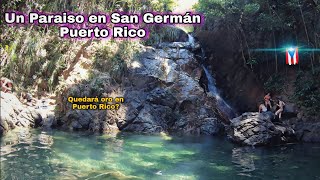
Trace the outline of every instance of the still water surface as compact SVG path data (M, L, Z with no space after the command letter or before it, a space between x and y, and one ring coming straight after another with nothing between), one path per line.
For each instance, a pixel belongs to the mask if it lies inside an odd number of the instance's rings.
M120 133L116 135L91 135L84 133L75 133L56 131L25 130L18 132L12 132L1 139L1 172L0 179L126 179L218 179L320 179L320 144L299 144L264 148L239 147L230 143L224 139L212 137L174 137L162 135L156 136L139 135L124 133Z

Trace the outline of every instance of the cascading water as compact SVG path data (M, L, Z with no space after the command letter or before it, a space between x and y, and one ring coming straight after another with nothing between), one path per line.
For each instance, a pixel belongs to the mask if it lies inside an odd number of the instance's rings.
M210 73L207 68L203 65L202 66L204 71L206 75L208 81L208 85L207 83L209 93L216 99L219 110L226 114L230 120L236 116L236 114L232 108L228 104L220 95L217 89L215 84L215 80Z
M207 87L208 85L208 90L211 94L212 92L212 95L217 95L218 93L217 94L217 89L215 85L215 80L210 73L207 68L203 65L202 66L202 67L206 75L208 82Z
M214 78L209 71L204 65L205 59L205 52L203 48L201 48L201 59L202 67L204 71L208 81L207 85L209 93L216 99L219 110L221 111L230 119L234 118L236 115L236 114L233 109L228 104L220 95L216 87L216 83ZM195 45L195 41L194 37L189 34L188 35L188 41L193 48Z
M192 47L194 46L195 42L195 40L193 36L189 34L188 35L188 41Z

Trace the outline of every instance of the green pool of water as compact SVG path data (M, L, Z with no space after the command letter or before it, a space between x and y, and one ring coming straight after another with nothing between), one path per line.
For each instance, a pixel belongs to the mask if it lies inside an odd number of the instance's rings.
M225 179L320 179L320 144L300 144L263 148L239 147L230 143L224 139L212 137L185 137L153 136L120 133L116 135L92 135L84 133L74 133L58 131L42 131L36 130L13 132L1 138L1 172L0 179L126 179Z

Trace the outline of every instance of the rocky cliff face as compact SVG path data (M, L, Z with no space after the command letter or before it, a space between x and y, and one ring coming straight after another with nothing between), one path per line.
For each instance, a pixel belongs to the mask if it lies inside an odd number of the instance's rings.
M108 75L100 73L96 73L94 78L68 87L58 96L60 99L60 109L59 113L63 114L60 122L63 127L76 130L88 130L96 132L125 131L131 131L145 133L174 132L184 134L217 134L221 129L221 124L223 117L215 107L215 99L206 95L205 91L199 84L199 80L203 73L201 66L196 59L193 53L190 51L191 43L165 43L156 48L141 46L141 52L138 58L132 60L127 66L127 73L122 79L120 84L115 84L112 79ZM71 104L66 101L68 96L85 97L117 97L121 96L125 98L125 102L121 106L119 110L72 110Z

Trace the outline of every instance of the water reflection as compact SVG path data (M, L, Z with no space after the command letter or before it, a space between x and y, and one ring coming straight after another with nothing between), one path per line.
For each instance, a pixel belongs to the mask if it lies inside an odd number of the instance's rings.
M53 143L53 137L50 135L46 134L46 132L41 132L41 134L39 134L37 138L40 144L44 146L43 147L49 148Z
M46 173L51 171L51 165L46 165L50 155L50 147L53 143L53 139L52 136L41 133L37 133L35 134L27 129L17 129L10 133L4 138L1 139L1 148L0 152L1 160L1 179L21 179L23 176L23 179L31 179L37 176L40 178L48 177Z
M254 157L255 157L252 152L253 152L253 149L250 147L241 147L239 148L233 148L232 151L232 161L240 170L238 174L241 175L247 176L251 176L250 172L252 172L256 170L255 164L254 161L255 160Z

